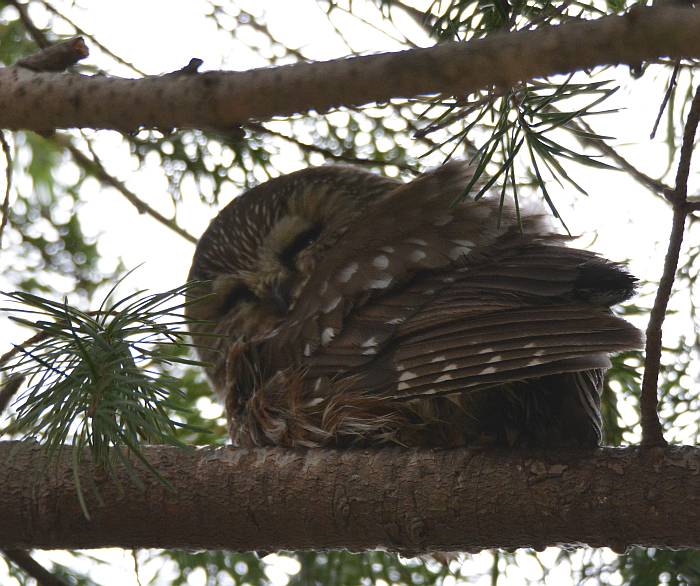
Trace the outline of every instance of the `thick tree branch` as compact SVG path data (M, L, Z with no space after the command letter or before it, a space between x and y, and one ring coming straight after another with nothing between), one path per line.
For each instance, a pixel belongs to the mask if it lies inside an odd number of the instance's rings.
M136 489L125 471L117 466L116 477L82 467L81 478L92 520L88 522L80 510L71 468L71 448L66 449L44 477L47 453L37 443L0 442L0 519L0 548L78 548L111 546L251 550L348 548L355 551L380 547L411 553L436 550L467 550L492 547L542 546L565 543L580 543L624 549L627 545L700 547L700 448L684 447L644 450L637 448L539 452L471 449L433 451L392 448L377 450L308 450L209 448L188 451L152 446L144 449L147 458L175 488L171 492L151 474L142 473L145 490ZM102 505L94 497L93 485L100 491Z
M212 72L191 75L148 77L140 80L52 73L38 73L18 66L0 70L0 128L44 131L73 127L108 128L130 131L140 127L191 127L224 129L254 118L263 119L315 109L324 110L342 105L349 106L440 92L462 94L492 85L509 86L522 80L609 64L632 63L664 57L700 57L700 11L687 8L638 8L623 16L610 16L594 21L569 23L537 30L495 35L468 43L445 43L433 47L317 63L305 63L241 72Z

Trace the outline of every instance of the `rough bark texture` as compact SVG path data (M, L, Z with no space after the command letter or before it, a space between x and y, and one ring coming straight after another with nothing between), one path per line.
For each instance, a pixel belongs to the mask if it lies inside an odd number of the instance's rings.
M565 24L533 31L496 35L469 43L444 43L434 47L315 63L306 63L240 72L179 73L137 80L61 73L39 73L18 66L0 70L0 128L34 130L45 133L57 128L84 127L131 131L140 127L191 127L224 129L253 118L263 119L315 109L320 110L434 93L463 94L491 85L509 86L519 81L607 64L635 64L660 57L700 57L700 11L688 8L638 8L623 16L610 16L594 21Z
M540 547L557 544L588 544L621 550L630 545L681 547L700 547L700 448L690 447L604 449L593 451L560 451L545 453L465 449L440 451L391 449L354 451L210 448L187 452L168 447L147 447L147 458L175 487L172 493L153 476L143 472L144 490L136 488L121 469L116 482L104 474L89 474L85 466L82 475L91 521L81 514L71 470L71 450L67 447L56 467L45 477L40 471L46 463L46 453L35 443L0 442L0 520L0 548L71 548L106 547L224 548L234 550L322 549L343 548L354 550L384 548L411 553L439 550L470 550L489 547ZM89 487L93 481L104 503L99 505Z

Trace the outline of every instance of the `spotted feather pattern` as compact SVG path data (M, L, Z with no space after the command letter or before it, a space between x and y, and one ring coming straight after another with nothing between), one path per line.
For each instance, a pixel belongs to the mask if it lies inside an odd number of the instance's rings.
M216 388L225 398L234 441L238 444L304 446L397 443L403 445L467 445L475 443L554 445L597 445L602 437L599 409L601 385L611 352L639 347L642 335L608 308L633 294L635 281L623 268L587 251L566 246L565 239L551 233L539 213L524 213L519 224L511 207L486 198L475 201L462 193L471 173L467 165L455 162L405 184L347 167L310 169L263 184L227 206L201 239L189 278L204 280L200 290L212 299L191 305L190 314L214 322L194 329L201 356L215 364L208 372ZM314 233L313 241L295 255L292 267L281 252L305 233ZM252 294L231 308L222 301L243 286ZM280 310L281 291L290 293Z

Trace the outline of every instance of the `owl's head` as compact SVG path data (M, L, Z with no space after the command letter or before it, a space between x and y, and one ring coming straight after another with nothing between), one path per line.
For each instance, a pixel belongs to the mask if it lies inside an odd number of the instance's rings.
M203 322L192 328L195 342L203 359L214 362L215 358L207 348L225 347L204 335L212 333L227 340L250 340L270 332L288 315L319 259L336 244L351 224L358 219L371 201L400 185L398 181L350 167L334 166L307 169L271 180L239 196L226 206L212 222L199 241L194 257L188 280L203 283L190 291L190 300L200 299L188 307L188 316Z

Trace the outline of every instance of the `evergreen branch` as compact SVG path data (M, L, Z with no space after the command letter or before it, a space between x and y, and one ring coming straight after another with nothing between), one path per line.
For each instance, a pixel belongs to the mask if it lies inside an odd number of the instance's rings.
M50 453L57 454L68 438L73 437L78 468L83 448L89 451L95 463L108 471L112 469L116 458L129 462L122 450L141 461L140 442L163 443L183 447L174 434L178 427L190 427L172 418L170 412L182 411L169 397L182 395L178 380L164 373L160 367L185 362L201 366L202 363L179 358L174 350L181 347L187 334L180 326L190 323L181 312L185 303L177 300L193 285L185 285L164 293L148 294L141 292L127 296L107 308L105 301L96 312L88 312L25 292L4 294L21 307L7 310L12 320L37 331L34 336L2 357L0 371L10 374L8 385L21 378L28 382L28 387L20 397L16 417L7 431L42 441Z
M688 210L686 203L687 197L687 184L697 128L700 118L700 85L696 90L685 126L674 190L667 195L673 207L672 227L662 275L646 332L645 367L642 385L641 408L642 446L661 446L666 445L658 415L658 380L662 347L662 328L676 273L684 231L685 222Z
M569 174L560 159L599 168L613 168L608 164L582 152L577 152L556 142L549 136L558 129L569 130L572 121L579 120L585 116L604 113L592 110L616 91L618 87L608 87L609 82L605 81L572 84L570 75L566 81L557 84L533 81L503 92L490 92L462 106L463 101L457 100L447 106L445 112L422 131L423 135L451 124L463 118L467 119L464 128L456 135L449 137L446 142L454 140L457 145L478 124L488 115L495 120L490 134L474 157L474 173L464 192L469 193L474 185L478 183L487 166L498 159L499 170L483 183L475 198L479 198L500 179L503 197L507 186L511 184L509 170L516 165L519 152L525 141L528 147L529 163L534 172L535 183L553 213L566 228L547 190L546 181L540 170L546 168L555 180L561 184L565 181L581 192L586 192ZM556 108L556 104L575 98L586 99L584 105L568 111ZM504 140L504 136L511 136L512 140ZM518 190L511 189L514 198Z

